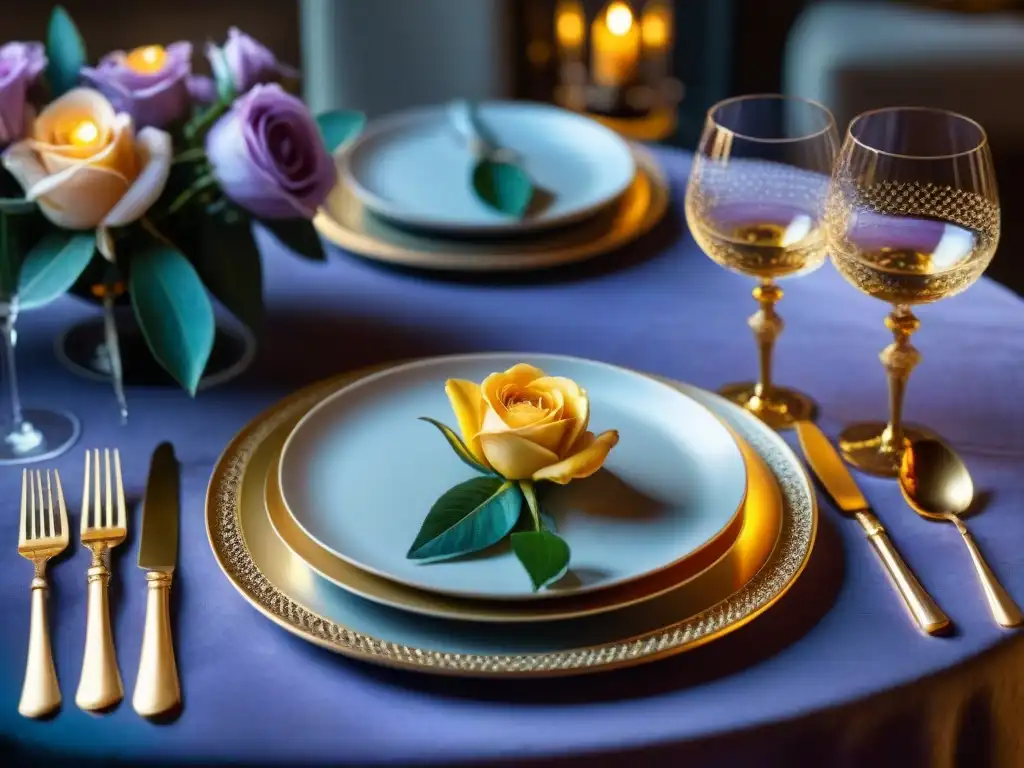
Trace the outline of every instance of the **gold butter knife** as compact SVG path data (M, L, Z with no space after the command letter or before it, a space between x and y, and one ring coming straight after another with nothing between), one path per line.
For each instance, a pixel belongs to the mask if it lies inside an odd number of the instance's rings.
M796 423L796 429L802 449L811 467L842 512L858 521L885 566L919 628L927 634L939 634L950 626L949 618L925 590L901 557L888 536L883 525L873 512L835 448L817 426L807 420Z
M180 702L180 688L174 653L171 629L169 595L177 557L178 541L179 491L178 465L171 445L163 442L153 454L143 507L141 540L138 558L138 566L146 572L147 603L141 655L133 699L133 706L137 713L148 717L165 713L175 708Z

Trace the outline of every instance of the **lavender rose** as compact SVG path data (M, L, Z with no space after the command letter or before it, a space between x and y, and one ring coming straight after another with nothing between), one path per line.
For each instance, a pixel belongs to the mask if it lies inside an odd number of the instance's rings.
M213 127L207 135L206 150L215 176L227 197L257 216L270 219L311 218L336 183L336 167L324 144L315 121L301 100L287 93L275 84L257 86L236 100L232 107Z
M191 99L190 89L192 45L187 42L175 42L165 49L158 45L145 46L128 52L115 51L106 55L95 68L85 67L82 71L83 78L108 98L117 111L129 113L137 126L164 127L187 116Z
M28 102L28 91L48 64L43 45L37 42L10 42L0 47L0 148L22 138L34 119L34 110Z
M228 39L220 50L235 89L239 93L245 93L255 85L276 82L285 77L295 77L298 73L295 69L279 62L275 56L267 47L237 28L233 27L228 30ZM216 49L212 45L208 47L207 54L216 71Z

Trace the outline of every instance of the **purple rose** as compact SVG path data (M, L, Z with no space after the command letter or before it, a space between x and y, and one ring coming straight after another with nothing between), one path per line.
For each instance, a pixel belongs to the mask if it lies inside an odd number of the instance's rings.
M312 218L337 181L334 160L326 149L315 121L302 101L287 93L275 84L257 86L236 100L232 107L209 131L206 141L206 151L217 180L228 197L257 216L271 219L294 218Z
M95 68L85 67L82 71L83 78L106 96L118 112L128 112L138 127L152 126L161 128L187 116L191 101L190 89L192 45L187 42L175 42L165 49L156 45L139 48L129 52L115 51L106 55Z
M277 82L284 77L294 77L298 74L296 70L279 62L273 53L265 46L236 27L228 29L228 39L220 50L233 84L238 93L245 93L258 84ZM207 53L216 72L215 47L210 45Z
M28 91L48 64L43 45L37 42L10 42L0 47L0 147L22 138L26 133L34 117L34 109L28 102Z

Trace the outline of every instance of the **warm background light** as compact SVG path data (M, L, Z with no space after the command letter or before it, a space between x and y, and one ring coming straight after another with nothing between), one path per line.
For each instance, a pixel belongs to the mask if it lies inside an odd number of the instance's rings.
M577 48L582 45L584 34L584 23L581 12L577 9L569 7L562 10L557 17L556 30L559 43L567 48Z
M669 39L669 32L667 20L661 13L653 12L644 16L642 24L642 34L644 45L648 48L654 50L666 47Z
M161 70L166 62L167 54L163 47L159 45L150 45L137 48L128 53L125 59L125 66L137 72L147 74L155 73Z
M79 146L84 146L95 142L99 135L99 130L96 124L88 119L77 124L71 131L69 135L69 140L71 144Z
M617 36L624 36L631 30L633 23L633 15L629 7L624 2L616 2L609 6L606 15L606 23L608 28L611 33Z

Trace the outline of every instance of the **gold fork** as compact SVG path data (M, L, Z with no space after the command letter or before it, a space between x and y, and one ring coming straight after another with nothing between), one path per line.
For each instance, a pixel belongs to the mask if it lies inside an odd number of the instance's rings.
M46 604L48 586L45 575L47 561L63 552L69 544L68 519L59 474L46 471L46 501L44 505L42 473L23 470L18 553L33 563L35 572L31 587L31 610L29 648L23 687L18 712L27 717L40 717L51 713L60 706L62 701L51 650ZM55 526L54 481L59 515L59 529Z
M110 549L123 542L127 534L126 510L119 452L116 448L113 453L114 486L111 477L111 450L103 449L104 480L101 484L100 450L86 451L81 528L81 542L93 553L88 575L86 642L81 676L75 702L83 710L94 711L112 707L123 699L123 686L117 663L111 627L108 594Z

